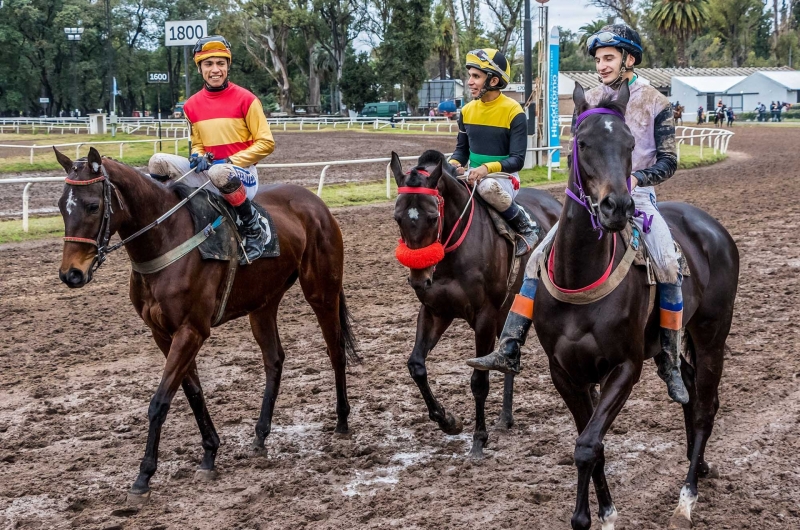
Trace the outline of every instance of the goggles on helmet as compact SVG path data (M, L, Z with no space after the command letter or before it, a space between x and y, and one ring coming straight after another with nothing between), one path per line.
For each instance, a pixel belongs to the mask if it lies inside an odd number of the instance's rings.
M508 76L505 70L499 67L489 56L483 49L479 49L471 51L466 55L473 55L479 59L480 61L489 63L503 79L507 82L508 80ZM468 62L466 66L469 67L474 67L482 69L482 65L474 64Z
M640 51L644 51L640 45L630 40L621 37L609 31L605 31L594 34L587 40L587 48L590 53L594 48L598 47L617 46L621 44L627 44Z

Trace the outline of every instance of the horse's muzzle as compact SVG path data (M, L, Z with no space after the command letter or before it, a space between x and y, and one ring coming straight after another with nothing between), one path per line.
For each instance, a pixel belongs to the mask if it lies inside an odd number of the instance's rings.
M61 281L71 288L80 288L87 284L91 279L91 273L85 273L79 269L72 267L65 273L59 270L59 277Z
M613 232L617 232L623 230L628 222L634 216L635 207L633 198L628 193L622 194L611 193L601 200L599 206L599 220L604 229Z
M423 291L431 287L432 283L433 267L423 269L412 269L409 274L408 281L409 284L416 292Z

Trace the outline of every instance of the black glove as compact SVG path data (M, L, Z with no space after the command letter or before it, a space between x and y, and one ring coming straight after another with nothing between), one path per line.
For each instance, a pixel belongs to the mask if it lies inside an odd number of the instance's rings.
M201 156L194 154L190 157L190 168L194 169L196 173L207 171L211 166L211 162L214 156L209 153L208 154Z

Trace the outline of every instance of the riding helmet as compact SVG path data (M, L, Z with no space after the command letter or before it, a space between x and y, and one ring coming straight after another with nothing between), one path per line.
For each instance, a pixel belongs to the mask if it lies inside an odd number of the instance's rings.
M487 80L487 85L491 82L491 76L499 79L499 84L492 88L497 89L501 89L505 88L510 80L510 65L504 55L496 49L487 48L470 51L466 54L466 68L477 68L490 76Z
M597 49L604 47L614 47L627 52L635 58L634 65L639 65L642 61L642 57L643 49L640 36L637 31L625 24L611 24L603 27L597 32L587 39L587 51L593 58Z
M202 61L210 57L222 57L226 58L230 64L231 58L231 47L228 41L222 35L211 35L198 40L193 49L193 57L197 66Z

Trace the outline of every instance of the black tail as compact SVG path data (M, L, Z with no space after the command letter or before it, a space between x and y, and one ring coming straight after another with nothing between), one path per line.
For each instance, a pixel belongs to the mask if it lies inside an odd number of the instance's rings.
M339 307L340 335L340 345L344 348L346 357L348 363L359 364L362 360L356 349L357 345L355 337L352 330L352 316L346 304L346 298L344 292L340 290Z

